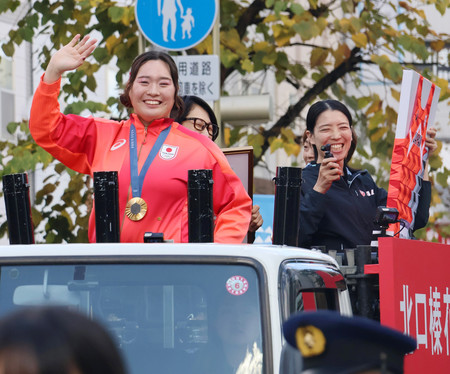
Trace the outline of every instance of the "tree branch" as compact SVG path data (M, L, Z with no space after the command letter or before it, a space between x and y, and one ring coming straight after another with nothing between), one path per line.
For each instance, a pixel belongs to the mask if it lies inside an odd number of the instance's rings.
M258 23L260 20L258 16L259 12L265 8L265 0L254 0L250 5L239 18L238 25L237 23L236 29L240 38L244 36L247 29L250 25ZM226 68L222 66L221 71L221 82L222 86L225 80L235 69L234 67Z
M290 44L285 46L285 47L302 46L308 47L317 48L325 50L330 50L330 47L320 46L308 43L307 43L293 42L295 43L290 43Z

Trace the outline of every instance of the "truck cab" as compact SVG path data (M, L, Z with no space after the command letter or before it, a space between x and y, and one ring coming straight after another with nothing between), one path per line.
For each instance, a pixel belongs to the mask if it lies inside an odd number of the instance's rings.
M83 312L105 325L118 343L130 374L153 373L228 373L278 373L283 344L282 323L293 313L309 310L328 309L351 315L351 306L345 279L334 259L320 252L284 246L206 244L138 243L106 243L102 244L62 244L1 246L0 251L0 316L21 307L45 304L61 305Z

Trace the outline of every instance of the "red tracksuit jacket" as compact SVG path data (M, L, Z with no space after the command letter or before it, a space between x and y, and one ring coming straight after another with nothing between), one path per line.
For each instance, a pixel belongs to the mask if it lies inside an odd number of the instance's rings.
M164 232L164 239L172 239L176 242L188 242L187 182L189 169L213 169L213 202L215 217L214 242L241 243L247 232L250 220L252 203L241 182L230 167L222 151L208 138L189 130L167 118L153 121L146 129L134 113L127 121L119 122L105 119L61 114L58 99L60 88L60 81L48 85L41 80L33 99L29 124L31 133L37 144L46 150L61 162L73 170L93 176L94 171L118 171L119 185L119 204L121 224L121 242L142 242L145 232ZM141 221L131 221L125 214L125 207L128 200L132 198L130 180L129 134L131 122L135 125L137 134L137 145L139 153L138 170L140 171L157 137L162 130L172 124L171 130L147 172L142 189L142 197L146 202L149 210ZM89 240L95 243L95 211L90 215L89 232Z

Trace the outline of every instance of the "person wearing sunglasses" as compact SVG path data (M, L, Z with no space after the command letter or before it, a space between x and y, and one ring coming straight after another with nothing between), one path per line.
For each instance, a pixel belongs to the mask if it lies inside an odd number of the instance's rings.
M193 131L209 137L213 141L215 141L219 134L219 127L217 123L217 119L211 107L204 100L197 96L189 95L181 97L184 103L184 110L180 116L176 117L175 121L187 128ZM254 232L260 228L263 223L263 219L259 211L260 207L257 205L252 205L252 214L249 226L249 231Z

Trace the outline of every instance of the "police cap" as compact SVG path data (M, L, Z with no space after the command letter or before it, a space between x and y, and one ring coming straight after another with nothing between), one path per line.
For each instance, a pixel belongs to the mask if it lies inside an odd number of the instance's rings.
M303 312L293 315L284 323L283 328L284 335L289 344L300 350L303 358L303 373L314 374L350 374L377 369L387 373L403 373L403 363L404 355L416 349L416 340L396 330L386 327L375 321L362 317L347 317L333 311L316 311L314 312Z

